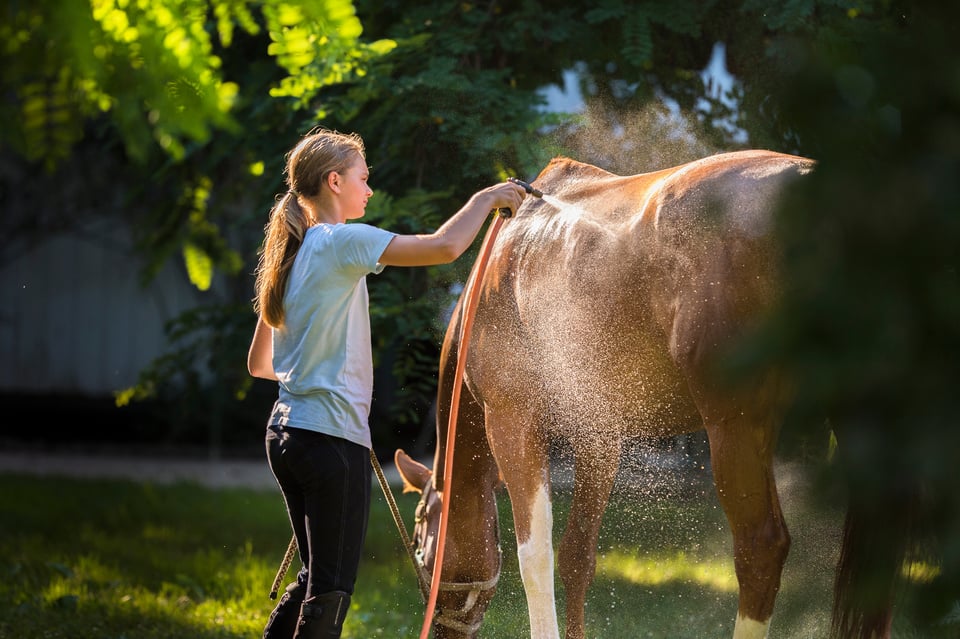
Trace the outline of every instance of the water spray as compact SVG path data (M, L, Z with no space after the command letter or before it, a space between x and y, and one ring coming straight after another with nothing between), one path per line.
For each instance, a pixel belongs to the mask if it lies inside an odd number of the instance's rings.
M508 181L522 187L528 194L538 198L543 198L544 194L530 184L514 177L509 177ZM493 212L501 217L506 218L512 217L513 211L509 208L498 208Z

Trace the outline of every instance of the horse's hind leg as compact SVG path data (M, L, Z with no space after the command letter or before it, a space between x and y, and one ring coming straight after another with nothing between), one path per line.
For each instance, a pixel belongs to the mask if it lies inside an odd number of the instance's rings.
M595 575L597 540L603 514L607 504L620 461L620 440L611 441L593 441L581 447L574 441L574 487L573 498L559 552L558 565L565 592L566 602L566 639L584 639L584 613L587 590Z
M773 470L773 452L776 426L774 416L763 412L744 412L738 409L705 416L710 444L711 460L717 493L730 525L733 537L735 567L739 585L739 606L733 639L762 639L766 636L779 587L782 569L790 546L790 539L780 506Z

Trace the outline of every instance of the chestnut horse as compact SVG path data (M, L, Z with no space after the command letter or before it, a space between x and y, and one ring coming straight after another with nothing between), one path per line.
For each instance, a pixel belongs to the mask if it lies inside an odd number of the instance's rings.
M555 597L549 459L549 439L562 436L572 446L575 478L569 521L559 546L558 569L566 594L566 638L584 638L584 604L595 570L598 533L626 438L670 436L707 429L715 489L732 531L739 598L734 639L765 638L790 543L774 480L773 457L776 432L786 397L785 386L773 370L748 383L728 384L715 373L725 350L762 318L779 293L772 213L784 186L813 170L814 161L801 157L757 150L720 154L665 170L622 177L568 158L554 158L533 183L545 199L529 197L497 235L479 293L456 424L454 473L449 493L444 491L442 466L463 311L462 298L449 324L442 351L438 396L438 444L433 473L397 450L396 463L408 489L422 491L414 537L419 559L432 572L441 497L450 499L446 545L434 626L436 638L474 638L493 593L501 564L495 491L502 480L511 499L520 571L528 604L531 638L559 639Z

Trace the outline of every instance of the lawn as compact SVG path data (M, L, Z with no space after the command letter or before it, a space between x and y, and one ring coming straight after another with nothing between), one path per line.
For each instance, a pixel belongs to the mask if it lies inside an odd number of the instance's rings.
M242 489L207 489L189 483L176 485L0 474L0 638L129 639L223 639L259 637L274 602L267 595L291 533L277 492ZM601 534L597 574L587 606L587 636L606 639L639 638L699 639L732 636L737 597L728 530L709 483L695 474L676 482L650 481L640 471L628 483L618 483ZM770 633L771 639L807 639L825 636L840 518L837 512L814 512L805 505L799 483L789 479L783 484L784 506L794 541ZM344 638L418 637L424 608L410 563L381 492L376 488L371 524L357 590L345 627ZM509 504L506 494L501 497L504 566L499 588L480 635L492 639L528 637L526 608L517 566ZM409 527L417 496L394 493ZM893 637L907 639L922 637L898 617ZM564 524L567 494L558 488L557 530ZM562 611L562 589L558 588L558 606Z

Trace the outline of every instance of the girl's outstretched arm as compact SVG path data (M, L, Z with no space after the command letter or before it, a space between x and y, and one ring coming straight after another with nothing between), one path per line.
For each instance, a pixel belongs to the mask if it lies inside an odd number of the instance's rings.
M474 194L464 206L433 233L416 235L398 235L392 239L379 259L379 263L390 266L423 266L448 263L454 261L470 246L492 210L499 208L509 208L516 212L527 193L523 188L512 183L504 182L484 189Z

